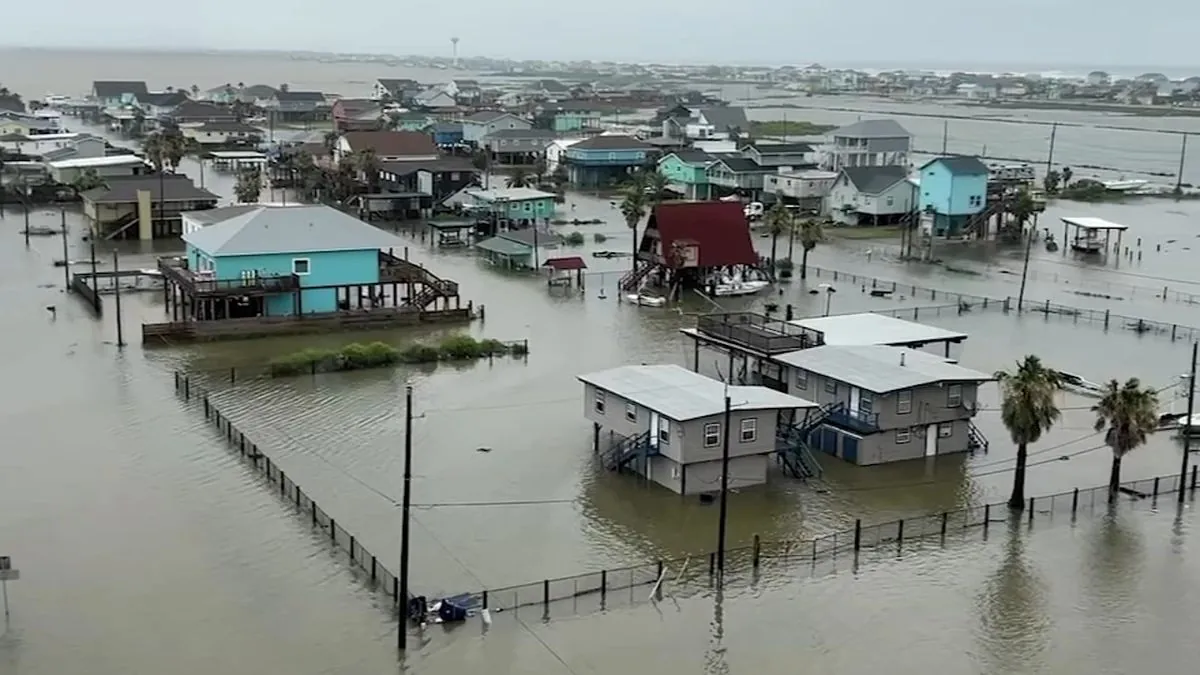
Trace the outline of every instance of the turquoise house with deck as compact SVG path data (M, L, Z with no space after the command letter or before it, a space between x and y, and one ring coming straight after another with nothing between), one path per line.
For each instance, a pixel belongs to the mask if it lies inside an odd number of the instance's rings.
M513 188L469 189L464 192L469 201L469 206L500 218L508 219L519 223L523 221L530 223L552 218L555 211L555 194L524 187Z
M350 289L368 287L381 283L381 251L405 246L403 241L356 218L324 205L238 205L203 212L202 219L181 236L186 246L187 265L192 277L203 283L256 286L270 288L273 280L282 292L247 298L255 306L250 310L257 316L285 316L328 313L339 310L339 293L350 299Z
M622 135L598 135L567 147L564 153L563 162L567 167L570 181L580 187L598 187L622 183L632 171L654 164L657 159L657 149L635 138Z
M922 213L932 215L933 231L936 236L955 235L961 232L973 217L987 209L988 167L976 157L964 156L937 157L920 167L919 206Z
M703 150L682 149L669 153L658 162L657 169L666 179L671 188L680 192L689 200L708 200L712 198L712 189L706 169L718 159Z

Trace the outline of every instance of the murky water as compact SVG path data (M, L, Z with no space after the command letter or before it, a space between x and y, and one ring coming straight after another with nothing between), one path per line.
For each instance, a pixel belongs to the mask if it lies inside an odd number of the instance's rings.
M127 295L123 320L130 346L117 350L112 302L99 321L62 290L61 243L52 237L21 244L22 215L9 210L0 224L0 297L7 312L0 348L5 353L3 427L9 441L0 457L0 554L12 555L24 578L9 586L15 614L0 647L7 673L176 671L376 672L394 666L395 625L318 539L279 505L171 392L170 370L257 362L302 345L377 338L398 342L437 337L427 331L277 340L144 352L137 343L139 322L163 317L157 294ZM488 319L471 332L505 340L530 339L528 360L227 384L212 380L218 403L314 497L386 561L396 559L404 384L416 387L414 586L427 591L492 587L710 549L716 512L593 466L576 373L625 363L688 362L692 349L676 332L712 305L690 297L680 310L631 307L614 301L614 283L629 261L590 258L594 248L629 249L629 231L606 199L573 194L574 217L600 217L604 225L581 226L590 272L586 294L551 291L538 279L502 275L463 252L441 254L409 236L409 254L462 285L465 297L488 305ZM1084 523L1072 535L1036 530L1013 566L1001 537L966 552L917 556L766 593L738 592L726 597L723 657L731 667L777 671L783 656L762 643L792 644L798 629L817 661L832 670L857 672L903 650L905 668L953 654L964 672L1063 672L1065 662L1082 659L1087 672L1125 672L1135 654L1164 673L1193 655L1173 631L1193 618L1182 583L1198 560L1185 544L1191 516L1173 533L1169 516L1132 515L1108 530ZM840 528L855 518L882 520L998 499L1007 489L1013 453L998 419L996 391L986 387L977 421L992 443L989 454L862 470L827 460L829 491L823 495L778 476L768 487L732 497L731 540L800 538ZM513 671L557 673L570 669L696 671L709 639L713 602L694 598L662 616L647 608L529 627L501 623L484 639L472 625L420 648L420 672L458 672L505 663ZM1054 205L1042 223L1064 214L1097 215L1130 224L1129 243L1142 236L1143 261L1102 268L1036 249L1027 297L1200 326L1200 309L1155 292L1195 290L1194 255L1187 243L1195 203L1154 202L1138 206ZM1020 316L975 306L970 312L922 310L918 320L969 332L963 363L986 372L1028 353L1093 380L1134 375L1166 387L1187 367L1188 343L1065 317ZM912 284L993 297L1015 296L1020 253L944 254L958 272L895 263L887 242L831 242L813 252L811 264ZM1108 466L1084 399L1065 397L1063 422L1034 449L1031 495L1104 483ZM838 280L832 311L897 310L955 302L902 291L893 299L871 298L859 282ZM1158 435L1125 462L1127 479L1176 471L1180 449L1172 439ZM828 277L793 282L772 300L811 315L823 311L824 298L805 292ZM124 266L145 266L169 245L123 244ZM76 214L70 213L72 258L86 257ZM821 620L797 619L795 600L822 608ZM650 631L696 648L664 651ZM549 503L482 507L452 504L514 500ZM1119 634L1114 626L1140 617L1136 639ZM230 179L209 173L205 184L227 195ZM38 209L33 224L56 224L59 212ZM894 620L901 611L918 612L923 623ZM729 307L762 307L762 299L724 303ZM1121 301L1077 295L1105 289ZM719 359L708 353L699 365L710 374ZM861 650L861 638L895 649ZM1043 592L1031 616L1029 587ZM768 630L773 620L787 621L788 633Z

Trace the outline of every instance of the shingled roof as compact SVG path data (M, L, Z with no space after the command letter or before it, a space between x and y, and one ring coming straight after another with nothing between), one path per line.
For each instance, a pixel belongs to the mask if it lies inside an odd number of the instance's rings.
M676 242L697 247L698 267L708 267L757 264L758 258L751 240L750 229L741 204L734 202L687 202L657 205L649 218L647 229L657 229L664 251L672 251Z
M343 135L352 151L373 150L378 157L415 156L438 156L438 150L432 138L424 133L412 131L351 131Z

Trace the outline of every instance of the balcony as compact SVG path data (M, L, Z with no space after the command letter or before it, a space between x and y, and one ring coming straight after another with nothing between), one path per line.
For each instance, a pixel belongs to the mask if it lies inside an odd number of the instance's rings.
M176 258L159 258L157 267L167 282L177 285L186 293L193 296L244 296L294 292L300 288L299 278L294 275L258 275L235 279L213 279L196 273L188 268L187 261Z
M824 344L822 333L794 325L783 321L771 319L764 315L752 313L726 313L700 316L697 323L697 331L703 335L721 340L768 355L815 347Z
M826 418L830 424L847 430L865 434L872 434L881 430L878 424L879 414L860 410L851 410L844 407L840 407L830 411Z

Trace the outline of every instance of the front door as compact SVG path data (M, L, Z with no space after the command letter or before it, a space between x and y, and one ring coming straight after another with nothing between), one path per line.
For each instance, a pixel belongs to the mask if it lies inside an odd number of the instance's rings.
M650 416L649 437L648 439L650 448L657 450L659 441L659 433L661 421L661 417L658 413L651 411Z
M925 431L925 457L931 457L937 455L938 431L938 424L929 424Z
M857 463L857 454L860 439L847 435L842 436L842 459L851 463Z

